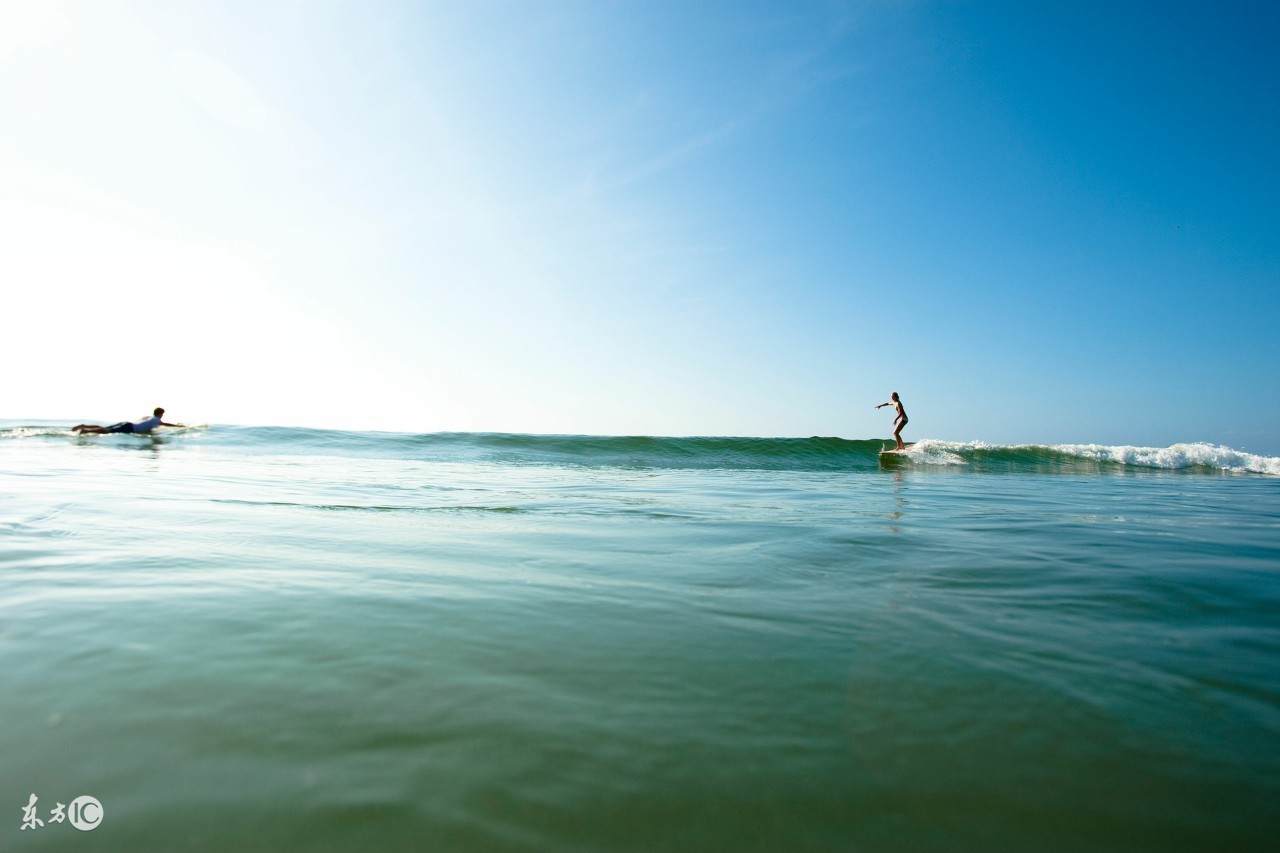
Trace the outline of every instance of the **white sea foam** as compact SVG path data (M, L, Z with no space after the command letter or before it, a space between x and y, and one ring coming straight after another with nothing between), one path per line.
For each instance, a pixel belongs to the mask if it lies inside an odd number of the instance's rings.
M1052 448L1060 452L1079 457L1153 468L1180 469L1200 466L1216 468L1221 470L1258 473L1280 476L1280 457L1268 457L1251 454L1225 447L1206 443L1183 443L1164 448L1092 445L1059 445Z
M976 452L998 453L1003 452L1051 452L1082 459L1141 467L1172 470L1205 467L1226 471L1280 476L1280 457L1263 456L1208 443L1180 443L1168 447L1112 446L1098 444L1016 445L997 445L980 441L960 442L922 440L913 446L909 455L916 461L937 464L964 464L964 455Z
M958 452L968 448L966 444L927 439L917 442L909 447L905 455L915 463L938 465L967 465L966 461Z
M53 435L72 435L67 427L13 427L11 428L0 428L0 438L23 438Z

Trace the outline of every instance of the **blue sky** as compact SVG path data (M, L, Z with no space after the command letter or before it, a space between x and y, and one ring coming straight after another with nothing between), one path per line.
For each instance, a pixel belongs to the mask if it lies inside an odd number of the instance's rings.
M891 417L871 407L898 389L912 418L906 438L1144 445L1205 441L1280 454L1280 349L1274 329L1280 306L1280 65L1269 55L1280 36L1280 7L1270 3L551 2L463 2L0 3L0 280L5 281L3 416L119 420L164 404L176 419L385 429L600 433L888 436Z

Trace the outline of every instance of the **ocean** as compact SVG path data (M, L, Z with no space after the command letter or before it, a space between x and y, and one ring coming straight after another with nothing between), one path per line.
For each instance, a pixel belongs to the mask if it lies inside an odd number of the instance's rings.
M1215 447L1006 446L922 440L906 458L879 459L884 440L397 434L212 425L141 436L72 437L66 426L0 422L0 849L73 851L482 850L576 851L1271 850L1280 830L1280 459Z

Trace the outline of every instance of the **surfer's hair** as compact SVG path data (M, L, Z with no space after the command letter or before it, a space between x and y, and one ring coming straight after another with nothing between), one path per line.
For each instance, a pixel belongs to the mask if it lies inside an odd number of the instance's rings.
M158 417L163 415L165 410L161 407L156 407L153 412L153 415Z

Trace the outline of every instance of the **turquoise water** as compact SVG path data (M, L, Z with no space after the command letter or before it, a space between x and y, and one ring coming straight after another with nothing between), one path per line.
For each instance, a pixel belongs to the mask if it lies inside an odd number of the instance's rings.
M1280 820L1280 460L1220 448L1008 447L923 441L907 459L880 462L881 441L404 435L211 426L155 436L71 437L64 429L0 425L0 730L0 849L31 850L1177 850L1270 849ZM102 802L102 824L88 833L50 820L50 810L83 794ZM33 792L43 827L20 829Z

